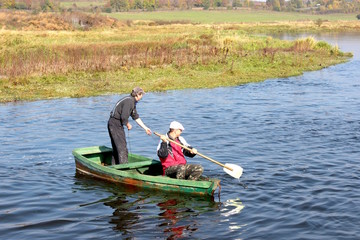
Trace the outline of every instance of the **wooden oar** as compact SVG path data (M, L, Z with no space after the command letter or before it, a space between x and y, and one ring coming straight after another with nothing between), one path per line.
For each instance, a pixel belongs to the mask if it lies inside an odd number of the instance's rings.
M198 152L196 154L210 161L223 167L223 170L231 176L238 179L241 177L243 170L240 166L233 164L228 164L230 163L223 164L217 161ZM192 149L175 141L166 137L166 140L171 142L189 151ZM154 134L160 137L161 137L161 134L154 132Z

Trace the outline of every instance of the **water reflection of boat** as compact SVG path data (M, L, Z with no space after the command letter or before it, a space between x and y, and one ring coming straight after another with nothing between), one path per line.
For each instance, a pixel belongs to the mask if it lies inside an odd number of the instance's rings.
M130 202L124 197L118 197L115 199L113 199L109 201L105 201L103 205L108 206L114 209L113 215L110 220L109 223L114 225L113 229L115 230L124 232L126 234L130 234L132 227L138 223L140 218L136 211L130 211L131 206L136 204L136 202Z
M183 234L184 229L188 229L190 226L188 225L176 226L177 223L180 218L178 215L179 211L177 207L178 202L177 199L168 199L167 201L157 204L162 212L158 215L162 218L166 219L168 221L166 222L161 224L160 226L166 226L164 232L166 232L170 233L170 236L166 239L175 239L182 236Z
M200 215L218 210L222 203L218 203L211 200L205 200L202 198L197 198L189 196L187 197L181 196L171 195L164 198L162 202L156 203L160 211L158 215L161 222L158 226L163 229L164 234L166 234L166 239L175 239L187 237L191 236L194 232L198 231L199 226L196 218Z
M182 180L162 176L162 169L160 161L151 159L146 157L134 154L129 154L129 163L116 165L111 165L112 149L104 146L95 146L93 147L79 148L72 151L75 158L76 168L78 172L94 177L105 180L143 188L167 191L188 193L202 195L208 195L213 196L216 189L220 184L220 180L203 178L198 181Z
M179 192L154 191L151 189L145 189L122 184L115 184L95 178L91 178L76 171L75 176L76 181L73 190L84 192L84 198L80 207L86 207L86 209L94 209L95 218L97 223L102 225L109 223L109 227L117 234L120 233L122 239L130 239L147 236L151 239L154 238L171 239L186 238L194 234L199 231L199 217L209 215L219 215L222 203L214 201L214 196L186 194ZM101 208L101 204L108 208ZM91 198L87 198L88 194ZM112 210L111 213L107 209Z

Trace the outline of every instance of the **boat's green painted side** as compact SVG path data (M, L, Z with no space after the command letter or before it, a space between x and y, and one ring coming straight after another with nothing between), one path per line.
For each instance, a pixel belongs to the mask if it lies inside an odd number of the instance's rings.
M162 169L160 161L151 159L146 157L134 154L129 154L129 164L110 165L112 153L112 149L104 146L96 146L92 147L80 148L72 150L75 158L76 165L76 169L81 173L105 180L139 187L169 191L191 193L203 195L213 195L215 190L220 185L220 180L216 179L208 179L199 181L181 180L162 176Z

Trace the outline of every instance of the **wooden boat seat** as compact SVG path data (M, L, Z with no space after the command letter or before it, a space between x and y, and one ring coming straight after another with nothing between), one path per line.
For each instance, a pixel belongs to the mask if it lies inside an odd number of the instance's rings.
M153 160L149 160L147 161L143 161L131 163L123 164L111 165L107 167L112 168L119 170L134 169L145 167L148 167L154 165L161 165L161 162L159 161Z

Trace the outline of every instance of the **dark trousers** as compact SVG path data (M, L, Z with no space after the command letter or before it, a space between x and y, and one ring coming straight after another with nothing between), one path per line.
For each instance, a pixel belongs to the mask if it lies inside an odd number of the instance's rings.
M119 164L128 163L128 152L125 133L124 131L124 127L121 125L120 121L114 118L110 118L108 122L108 130L111 141L113 153L112 160L112 164Z
M165 175L171 177L179 179L198 180L202 174L203 172L203 168L201 165L197 164L185 164L183 165L176 165L168 167L165 171Z

